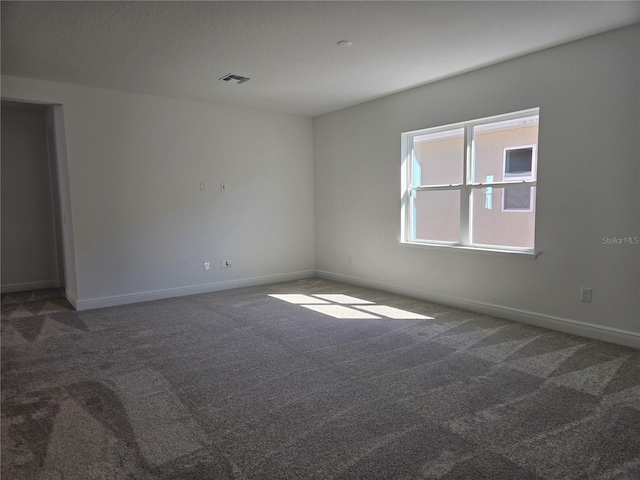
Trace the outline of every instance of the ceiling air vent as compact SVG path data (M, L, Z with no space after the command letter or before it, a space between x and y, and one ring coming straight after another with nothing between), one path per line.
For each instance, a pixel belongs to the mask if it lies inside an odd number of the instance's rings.
M238 84L241 84L246 82L250 80L250 79L251 78L233 74L227 74L218 80L222 80L226 82L234 81Z

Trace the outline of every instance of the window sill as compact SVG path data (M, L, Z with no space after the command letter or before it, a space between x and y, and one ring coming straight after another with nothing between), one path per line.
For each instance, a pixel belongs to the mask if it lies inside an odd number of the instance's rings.
M477 246L466 246L455 244L441 244L431 243L413 242L401 241L400 245L404 246L429 249L452 252L456 251L473 252L483 254L506 256L515 256L534 260L543 253L532 250L517 250L492 248Z

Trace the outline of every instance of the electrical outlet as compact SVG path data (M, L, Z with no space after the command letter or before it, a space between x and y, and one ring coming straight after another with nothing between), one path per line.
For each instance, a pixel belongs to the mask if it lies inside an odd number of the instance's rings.
M592 289L590 288L582 287L581 290L581 302L583 302L590 303L592 298Z
M210 262L203 262L203 267L205 271L206 271L210 270L211 266L210 268Z
M207 190L207 186L206 182L200 182L200 191L205 191Z
M220 183L220 191L225 192L226 190L226 184L224 183Z
M225 260L222 260L220 263L222 269L226 269L231 267L232 266L230 262Z

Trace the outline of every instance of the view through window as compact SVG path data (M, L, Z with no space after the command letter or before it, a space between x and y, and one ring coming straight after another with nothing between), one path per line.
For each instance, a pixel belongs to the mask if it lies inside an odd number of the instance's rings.
M504 250L533 252L535 236L535 213L539 108L456 124L403 133L402 240L407 243L453 245Z

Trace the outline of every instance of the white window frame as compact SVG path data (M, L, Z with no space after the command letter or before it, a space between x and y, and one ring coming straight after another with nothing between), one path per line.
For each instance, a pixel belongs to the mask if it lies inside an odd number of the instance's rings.
M505 147L503 151L503 164L502 171L504 183L516 183L524 181L533 181L533 174L527 175L512 176L507 179L506 174L507 153L508 151L532 148L532 168L531 172L535 172L537 169L537 144L527 144L529 145L524 145ZM528 209L513 209L505 208L506 194L507 187L505 186L502 190L501 210L505 213L531 213L535 204L535 190L531 189L530 200Z
M488 187L505 188L506 186L531 187L537 187L537 179L523 179L516 182L512 181L472 182L474 165L473 134L474 128L481 125L541 115L539 107L525 110L447 125L405 132L402 133L401 204L401 232L400 239L401 243L430 247L449 247L482 251L530 254L537 256L535 248L527 248L510 246L475 244L471 243L471 210L472 194L475 189L484 189ZM441 133L460 128L464 128L464 145L463 178L461 183L445 185L427 185L412 186L413 138L422 135L437 133ZM424 191L437 191L439 190L455 190L460 192L460 240L455 242L416 239L413 218L415 192ZM532 172L537 166L537 143L534 147L532 163ZM532 209L535 202L532 194ZM528 145L520 148L527 148L532 145Z

